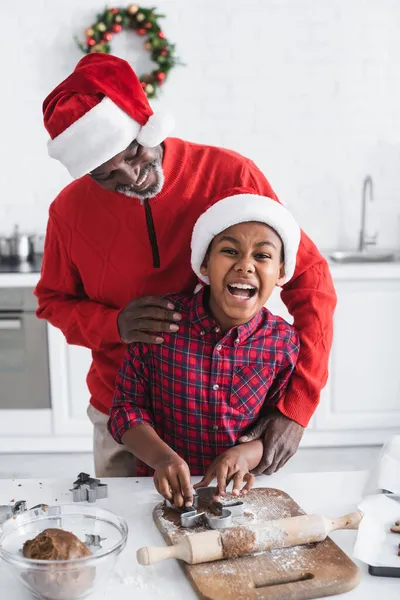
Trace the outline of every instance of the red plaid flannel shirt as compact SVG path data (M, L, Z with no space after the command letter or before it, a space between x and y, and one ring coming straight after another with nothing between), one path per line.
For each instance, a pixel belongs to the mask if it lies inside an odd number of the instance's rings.
M164 335L164 343L160 345L131 344L128 348L116 381L116 389L107 429L119 444L124 433L131 428L143 423L151 425L160 437L188 463L192 475L202 475L217 455L234 445L247 428L256 421L264 406L279 406L296 362L299 350L299 340L296 330L284 320L273 315L265 308L258 312L251 321L224 334L207 311L204 288L193 296L174 295L168 297L182 315L179 332ZM138 475L150 475L153 471L138 460Z

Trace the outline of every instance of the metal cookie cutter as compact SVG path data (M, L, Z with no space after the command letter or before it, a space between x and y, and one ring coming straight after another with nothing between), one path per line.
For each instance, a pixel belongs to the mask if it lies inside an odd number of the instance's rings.
M177 507L166 500L167 506L181 512L180 520L182 528L190 528L205 522L211 529L217 529L231 527L233 523L233 517L242 515L244 511L244 502L239 500L234 500L222 502L217 502L213 499L217 494L217 488L213 487L203 487L197 489L194 498L194 502L192 507ZM209 515L204 511L199 513L198 509L201 501L206 504L215 509L221 514L218 515Z
M26 506L26 501L18 501L13 505L0 505L0 524L4 522L8 519L12 517L16 516L28 510ZM44 508L48 506L44 504L39 504L34 506L29 510L32 510L38 508Z
M230 527L233 525L233 517L241 516L244 512L244 502L240 500L215 501L214 498L217 494L217 488L213 487L201 487L196 490L198 498L210 503L210 506L218 510L221 514L219 515L213 515L205 514L205 518L208 525L211 529L220 529Z
M78 475L78 479L75 481L71 490L73 494L73 501L75 502L88 501L89 503L93 503L97 500L107 498L108 494L108 485L101 483L99 479L92 478L87 474L82 472Z
M93 548L100 549L103 547L101 542L105 541L108 538L104 538L97 534L85 534L85 544L88 548L90 550L95 549Z

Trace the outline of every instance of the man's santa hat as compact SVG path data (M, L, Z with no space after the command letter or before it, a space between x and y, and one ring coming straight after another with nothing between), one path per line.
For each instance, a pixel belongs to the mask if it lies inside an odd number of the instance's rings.
M300 241L300 228L291 213L280 203L267 197L250 193L246 190L237 188L231 195L216 202L201 215L194 226L191 243L191 264L195 273L204 283L209 284L209 279L202 274L200 270L210 244L216 235L237 224L247 222L259 222L264 223L276 231L282 241L284 252L285 284L291 279L295 270L297 253Z
M154 147L161 143L172 131L174 124L173 118L169 115L154 114L151 108L137 76L126 61L114 56L100 53L92 53L82 58L71 75L55 88L43 102L44 124L51 138L48 142L48 151L50 156L59 160L68 170L72 177L77 178L88 173L127 148L133 140L146 147Z

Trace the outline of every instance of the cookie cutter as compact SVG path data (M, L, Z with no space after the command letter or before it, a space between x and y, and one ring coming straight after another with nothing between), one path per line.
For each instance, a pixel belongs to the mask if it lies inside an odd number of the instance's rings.
M73 484L74 487L71 489L73 496L73 501L76 502L88 501L90 503L95 503L96 500L103 499L108 497L108 485L101 483L99 479L92 478L87 474L82 472L78 474L78 479Z
M96 548L101 549L102 547L102 543L100 543L108 539L97 534L85 534L85 544L88 548L90 551L92 548Z
M218 495L216 487L202 487L195 490L194 501L192 507L177 507L166 500L166 505L175 510L181 511L180 521L182 527L187 528L193 527L205 523L212 529L221 529L233 526L233 517L241 516L244 512L244 502L240 500L214 501L214 497ZM200 503L207 504L212 508L221 514L216 515L208 515L205 511L199 512Z
M26 501L23 500L15 502L13 505L0 505L0 524L1 524L10 518L18 515L28 510L26 505ZM33 506L30 510L41 508L47 508L47 504L40 504Z

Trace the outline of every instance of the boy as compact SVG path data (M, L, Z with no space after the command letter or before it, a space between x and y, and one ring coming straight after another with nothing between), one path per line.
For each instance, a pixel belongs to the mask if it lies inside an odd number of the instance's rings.
M264 306L275 287L289 281L294 271L301 230L288 211L276 201L241 190L232 190L232 195L213 204L196 222L192 237L192 268L205 285L193 296L174 295L168 297L182 315L182 321L170 327L174 334L166 334L163 345L138 344L129 346L116 382L116 390L108 424L109 431L116 441L125 445L138 459L138 475L149 475L153 469L156 489L177 506L190 506L194 500L190 475L205 475L200 485L208 485L213 478L217 477L218 493L223 496L227 483L233 480L233 494L247 493L255 481L251 472L261 460L264 445L258 440L236 446L239 438L258 417L265 406L279 407L298 356L299 344L296 330L281 318L273 316Z

